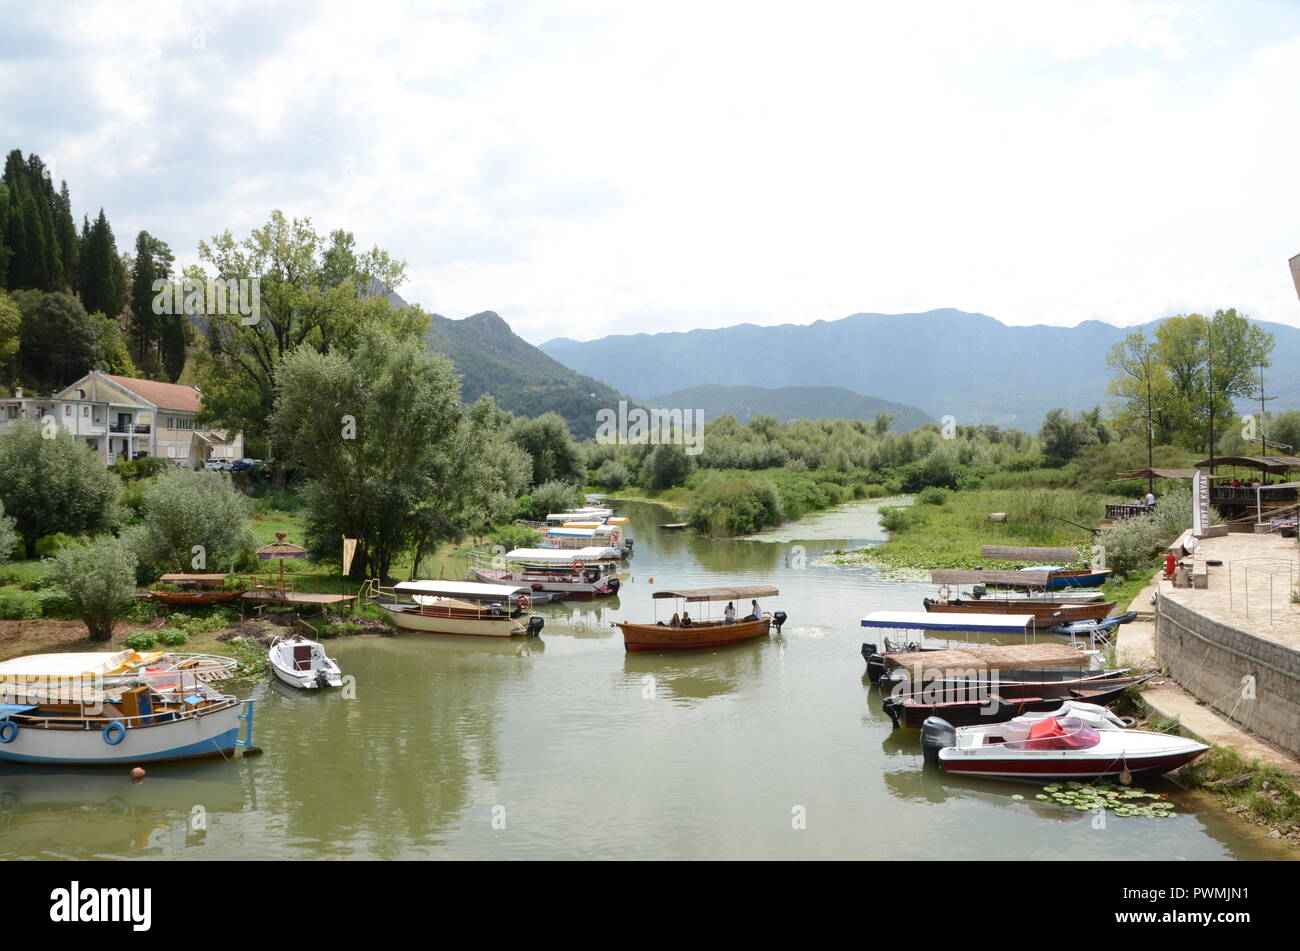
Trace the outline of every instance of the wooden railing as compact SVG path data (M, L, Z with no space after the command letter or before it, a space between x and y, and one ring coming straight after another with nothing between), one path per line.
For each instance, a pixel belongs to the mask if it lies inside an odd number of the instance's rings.
M1142 503L1115 503L1106 505L1106 518L1113 520L1123 520L1138 517L1149 514L1153 509Z

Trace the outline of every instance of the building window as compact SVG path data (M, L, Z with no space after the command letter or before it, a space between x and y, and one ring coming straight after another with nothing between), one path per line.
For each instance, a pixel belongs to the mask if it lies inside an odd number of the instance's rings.
M90 407L86 406L83 406L83 414L82 412L83 417L88 417L89 413Z
M65 405L65 417L71 417L71 411L72 407L69 405Z

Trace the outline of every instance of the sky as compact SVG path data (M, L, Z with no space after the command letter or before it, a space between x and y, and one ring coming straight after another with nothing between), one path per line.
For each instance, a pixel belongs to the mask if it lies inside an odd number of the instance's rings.
M408 262L402 297L450 318L493 309L527 340L835 319L858 312L910 313L948 306L987 314L1009 324L1139 323L1167 315L1233 306L1260 319L1300 326L1300 304L1286 262L1300 251L1300 2L1164 2L1020 0L908 3L539 2L35 3L0 0L0 147L38 153L69 186L76 217L105 208L123 251L141 228L170 243L181 264L197 262L197 242L227 229L241 238L278 208L325 231L342 228Z

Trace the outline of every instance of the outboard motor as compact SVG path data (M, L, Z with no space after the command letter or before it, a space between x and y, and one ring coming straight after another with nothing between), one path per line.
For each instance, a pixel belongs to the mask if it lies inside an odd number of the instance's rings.
M329 686L329 681L328 674L324 669L317 671L316 681L318 688L325 688Z
M610 578L609 589L610 593L616 593L619 589L621 585L621 581L616 577Z
M922 726L921 739L923 755L926 762L935 765L940 765L939 750L955 746L957 741L955 729L949 722L939 717L932 716L925 719Z
M987 592L986 585L982 584L975 584L972 589L972 597L977 600L983 598Z
M896 730L900 725L900 721L903 699L900 697L890 694L885 696L882 701L882 707L884 712L890 717L893 726Z
M542 616L534 614L530 616L527 628L527 636L532 637L539 636L545 624L545 620Z
M778 610L772 614L772 621L775 626L778 634L780 633L782 627L787 620L787 616L786 612Z
M873 684L879 684L885 669L883 658L878 652L877 644L864 642L861 649L862 656L866 662L869 682Z

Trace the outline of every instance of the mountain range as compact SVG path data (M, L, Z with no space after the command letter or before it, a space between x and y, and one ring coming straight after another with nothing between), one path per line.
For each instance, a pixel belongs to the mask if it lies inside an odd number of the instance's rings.
M487 311L459 320L434 315L424 341L429 348L448 357L461 377L461 397L468 403L489 392L500 407L519 415L534 417L552 411L564 417L574 435L583 439L594 436L598 409L617 406L619 400L627 398L612 387L566 367L515 334L504 320L494 312Z
M705 385L772 388L829 386L921 408L929 417L953 416L958 424L992 423L1036 431L1046 411L1056 406L1079 410L1109 403L1107 355L1113 345L1135 329L1090 320L1073 327L1006 325L987 315L944 309L912 314L857 314L837 320L773 326L740 325L717 329L611 336L583 342L558 337L541 345L541 350L573 370L600 379L616 366L619 387L639 398ZM1280 397L1268 407L1271 413L1300 408L1300 329L1278 323L1254 322L1274 334L1276 343L1265 379L1269 394ZM1150 337L1159 321L1143 325Z
M772 415L783 421L798 419L838 418L871 421L880 411L892 415L891 431L904 433L933 419L917 407L855 393L841 387L794 387L774 388L704 384L642 401L646 407L703 409L706 422L726 413L734 415L740 423L746 423L756 415Z

